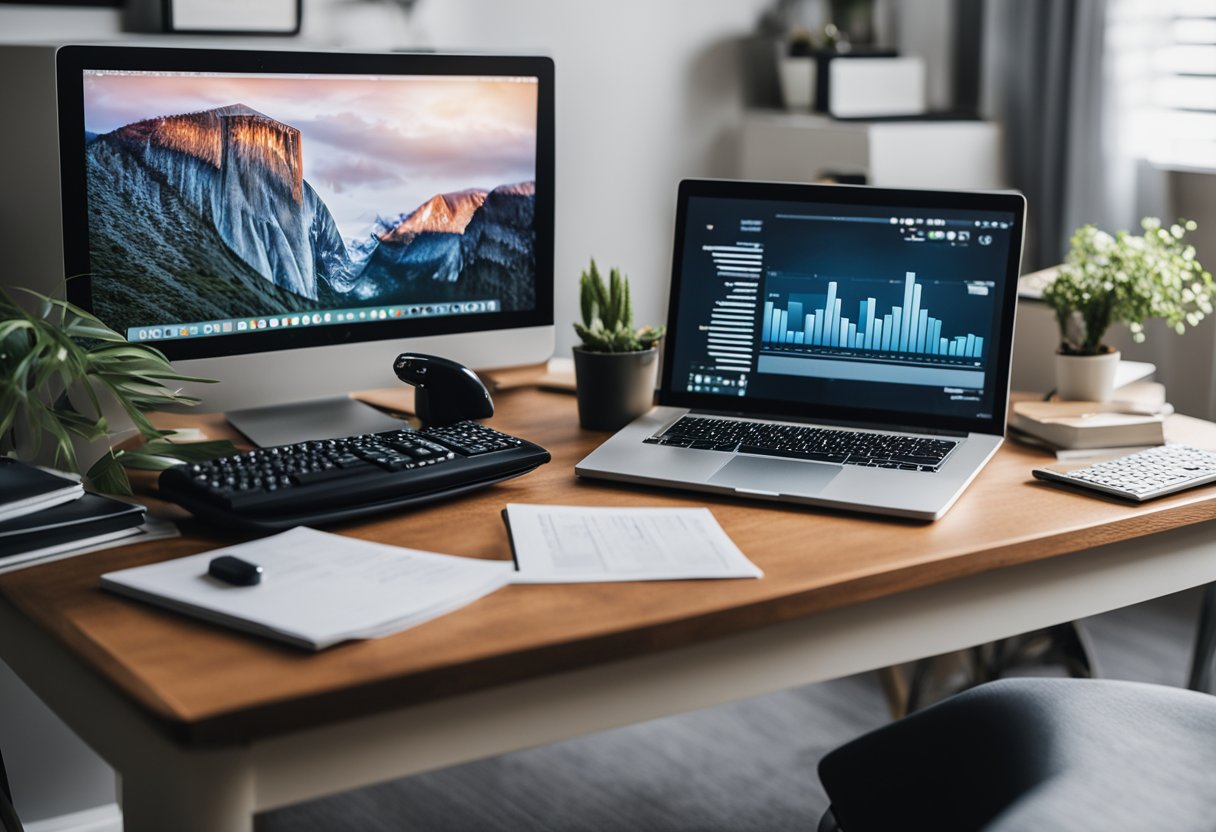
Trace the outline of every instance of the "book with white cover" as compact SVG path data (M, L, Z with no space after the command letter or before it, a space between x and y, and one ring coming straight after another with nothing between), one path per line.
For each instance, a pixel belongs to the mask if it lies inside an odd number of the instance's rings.
M1013 404L1009 426L1014 437L1037 439L1054 449L1078 450L1160 445L1164 443L1164 419L1173 412L1173 407L1166 402L1162 385L1149 382L1138 382L1124 386L1116 391L1114 400L1107 402L1059 401L1020 401Z
M276 535L214 551L101 575L103 588L201 618L317 651L346 640L375 638L399 632L460 608L510 583L514 569L510 562L458 557L402 548L299 527ZM252 586L234 586L208 576L209 562L219 555L231 555L263 567L262 582Z

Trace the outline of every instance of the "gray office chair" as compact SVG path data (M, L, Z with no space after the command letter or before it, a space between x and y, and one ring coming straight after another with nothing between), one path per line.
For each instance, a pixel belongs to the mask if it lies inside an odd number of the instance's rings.
M819 775L832 804L819 825L820 832L868 832L929 827L938 832L1010 832L1028 830L1115 832L1152 829L1211 832L1216 818L1216 697L1176 688L1112 680L1027 678L1001 680L976 687L863 736L829 753L819 764Z
M2 752L0 755L0 829L4 832L23 832L23 827L13 806L11 793L4 764Z

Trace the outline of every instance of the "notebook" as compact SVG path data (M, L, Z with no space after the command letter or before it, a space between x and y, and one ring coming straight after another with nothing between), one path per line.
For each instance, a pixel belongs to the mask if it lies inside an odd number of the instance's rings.
M1025 205L1022 195L1002 192L955 192L688 179L679 185L668 323L657 407L616 433L575 467L580 476L934 520L949 509L1003 442Z
M78 499L38 512L0 523L0 567L16 556L38 552L71 543L102 542L102 536L110 536L104 539L118 538L121 533L135 535L144 519L146 507L86 492Z
M9 457L0 457L0 523L77 499L84 493L81 483Z

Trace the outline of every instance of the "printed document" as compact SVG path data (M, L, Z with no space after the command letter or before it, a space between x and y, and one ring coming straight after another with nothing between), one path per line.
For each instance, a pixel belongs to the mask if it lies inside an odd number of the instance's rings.
M764 574L732 542L708 508L613 508L509 504L505 512L517 566L514 583L551 583L697 579L706 578L760 578Z

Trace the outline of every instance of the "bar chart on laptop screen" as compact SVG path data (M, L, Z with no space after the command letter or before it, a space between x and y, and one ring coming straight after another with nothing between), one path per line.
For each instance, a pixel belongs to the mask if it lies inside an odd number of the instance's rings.
M908 271L898 278L870 279L817 276L773 275L767 283L761 319L761 371L830 378L979 388L983 383L983 367L991 346L992 283L984 281L936 280Z

